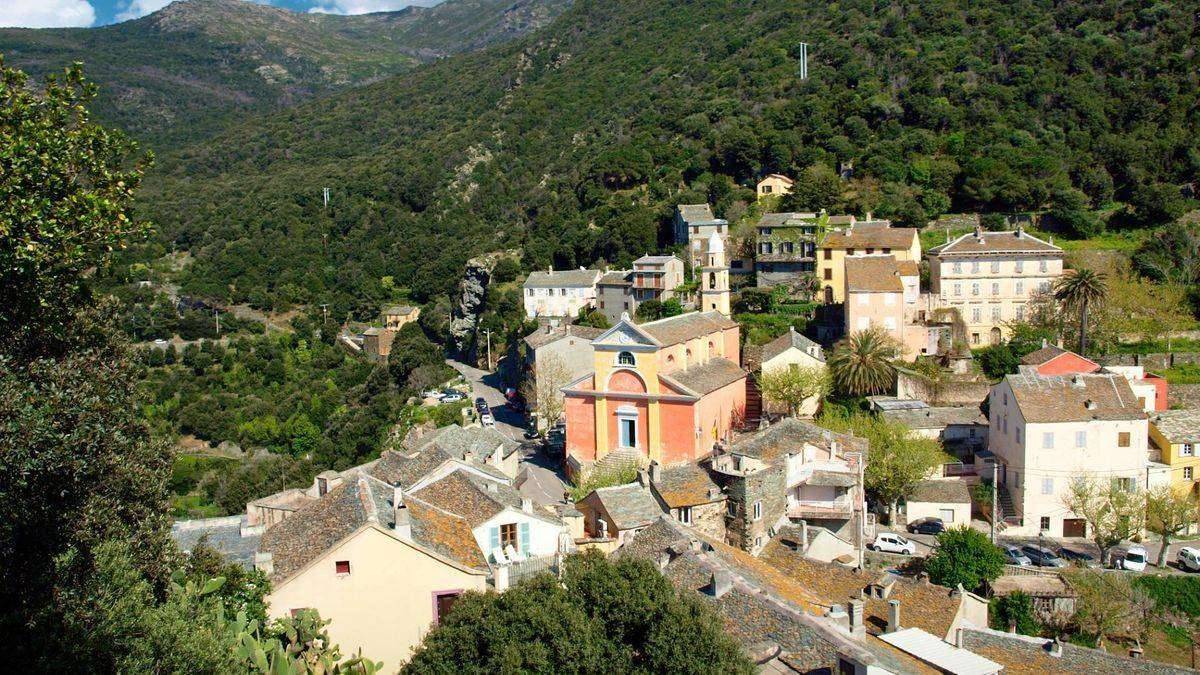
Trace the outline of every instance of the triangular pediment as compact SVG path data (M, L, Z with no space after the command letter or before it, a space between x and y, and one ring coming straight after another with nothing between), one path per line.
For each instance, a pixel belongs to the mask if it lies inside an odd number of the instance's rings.
M623 318L614 326L596 338L592 342L593 347L624 347L635 346L654 347L661 346L659 342L631 321Z

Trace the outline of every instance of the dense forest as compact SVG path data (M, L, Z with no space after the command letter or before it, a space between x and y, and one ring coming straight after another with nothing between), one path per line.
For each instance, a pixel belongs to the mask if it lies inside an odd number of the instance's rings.
M675 202L709 201L728 213L760 171L799 175L808 206L875 212L904 224L921 224L947 210L1105 212L1109 228L1148 227L1167 223L1185 210L1200 162L1198 55L1196 16L1184 6L1134 1L824 2L767 0L746 3L582 0L546 28L514 42L440 61L417 71L233 128L218 138L162 157L141 200L141 212L159 227L160 237L139 255L153 257L177 246L196 257L181 282L186 293L267 307L324 301L340 312L387 297L384 280L408 287L419 302L451 289L468 255L501 247L521 248L526 268L582 266L603 260L619 265L657 247ZM818 189L839 166L853 164L853 177L834 190ZM799 79L799 43L809 43L809 78ZM322 187L333 191L328 209L322 204Z

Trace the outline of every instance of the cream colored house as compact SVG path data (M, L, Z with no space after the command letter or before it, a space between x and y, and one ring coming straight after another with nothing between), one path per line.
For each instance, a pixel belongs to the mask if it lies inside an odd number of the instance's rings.
M361 653L371 659L383 661L385 670L394 671L410 657L412 651L462 592L486 590L489 566L475 543L468 521L415 499L406 500L400 490L363 473L264 532L255 564L272 578L272 591L267 597L270 617L285 617L303 609L314 609L331 622L327 628L331 639L347 654Z
M601 271L581 268L577 270L557 270L537 271L530 273L523 285L524 308L528 318L549 317L575 317L583 307L595 307L597 291L597 283L602 275Z
M765 375L789 369L814 368L826 369L825 356L820 345L795 331L794 327L788 327L790 331L761 347L760 372ZM812 417L816 415L821 402L816 397L804 402L799 414L804 417Z
M922 296L919 291L919 270L915 260L898 261L893 255L865 255L845 258L844 291L844 327L846 335L874 328L882 329L900 345L903 358L909 360L921 354L935 354L937 350L937 334L931 332L918 318Z
M918 230L914 228L892 228L889 221L875 221L870 219L860 222L851 216L830 217L829 222L831 226L846 220L846 225L828 232L817 246L817 272L822 291L822 299L826 304L844 302L844 277L846 260L854 256L871 255L891 255L898 261L920 261L921 253Z
M1112 482L1127 490L1145 489L1155 466L1149 461L1147 416L1125 377L1113 374L1081 374L1062 376L1041 376L1023 373L1009 376L993 387L989 396L989 447L998 465L999 486L1010 494L1016 513L1004 515L1010 534L1079 537L1088 536L1085 522L1063 504L1072 480L1078 477Z
M686 243L692 267L700 267L703 263L709 241L714 233L723 240L727 239L729 232L729 224L727 220L715 217L710 204L683 204L677 205L673 223L675 243Z
M1063 272L1063 250L1050 243L1026 233L1020 227L1016 231L988 232L977 226L975 231L931 249L927 255L930 271L930 291L936 306L957 309L967 326L968 341L972 347L999 343L1008 337L1008 324L1025 320L1029 301L1035 293L1049 291Z
M769 174L757 183L756 187L757 199L761 199L768 196L776 196L785 195L790 193L795 182L788 177L781 174Z
M909 523L928 518L939 518L947 527L965 525L969 526L971 522L971 497L968 483L958 479L935 479L919 482L906 497L905 516Z

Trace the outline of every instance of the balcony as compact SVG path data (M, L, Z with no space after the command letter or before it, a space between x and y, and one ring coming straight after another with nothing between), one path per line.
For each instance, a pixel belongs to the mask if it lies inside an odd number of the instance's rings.
M851 498L847 497L831 501L789 501L787 512L788 518L799 519L847 519L852 517L854 512L854 506Z
M634 279L633 287L637 289L666 290L665 280L660 277L645 277L638 275Z

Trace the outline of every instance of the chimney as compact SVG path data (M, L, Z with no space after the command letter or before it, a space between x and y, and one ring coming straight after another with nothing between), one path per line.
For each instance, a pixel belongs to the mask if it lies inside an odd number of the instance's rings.
M833 604L825 616L833 622L839 627L843 629L849 630L849 616L841 604Z
M1072 378L1071 382L1073 387L1079 388L1083 388L1085 385L1085 381L1081 374L1075 374Z
M256 552L254 555L254 565L255 569L260 571L270 577L273 573L273 553L269 552Z
M801 541L800 542L802 551L806 551L808 547L808 525L806 520L800 520Z
M547 271L548 275L552 276L554 272L552 266L548 266L547 269Z
M521 510L526 513L532 513L533 509L532 500L526 497L521 497Z
M984 239L983 233L983 229L981 225L977 225L975 229L975 236L980 243L982 243Z
M712 575L709 589L709 593L715 598L719 598L726 594L732 587L732 578L729 572L722 570L715 570Z
M665 569L665 568L671 561L672 557L670 551L662 551L659 555L657 560L658 564L658 568L660 571Z
M1130 648L1128 653L1130 658L1135 659L1142 659L1144 654L1143 649L1140 643L1135 643L1135 645Z
M1046 642L1044 647L1050 657L1061 658L1063 646L1060 640L1057 637L1053 640Z
M1016 237L1020 239L1024 237L1025 232L1024 231L1023 225L1019 225L1017 228L1016 233Z
M661 466L657 461L653 461L649 466L649 479L651 483L656 484L661 483Z
M871 222L869 221L873 221L872 212L868 211L866 213L866 221Z
M896 599L889 600L887 633L893 633L901 629L900 606L900 601Z
M649 475L647 471L643 469L639 469L637 473L637 483L643 487L649 487Z
M953 646L960 649L964 649L964 629L958 626L955 630Z
M486 483L488 492L497 493L498 491L498 486L494 481L490 481Z
M849 628L852 635L856 637L865 637L866 631L864 620L864 601L860 599L852 599L849 603Z
M410 515L405 505L401 504L395 511L395 520L393 528L397 536L401 539L408 541L412 541L412 529Z
M1094 410L1098 407L1096 402L1091 399L1085 400L1085 408L1088 410Z

